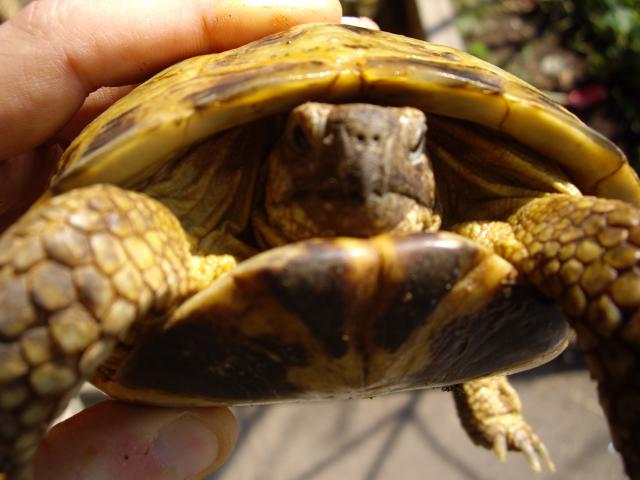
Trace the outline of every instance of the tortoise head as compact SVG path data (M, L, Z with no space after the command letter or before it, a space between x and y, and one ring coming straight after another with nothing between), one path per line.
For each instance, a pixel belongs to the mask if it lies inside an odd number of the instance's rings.
M405 233L439 229L440 218L436 210L434 177L425 149L426 121L422 111L412 108L385 107L369 104L330 104L307 102L291 111L283 134L271 152L267 164L264 212L259 209L254 217L254 227L257 235L265 245L271 246L314 237L352 236L367 237L384 232Z

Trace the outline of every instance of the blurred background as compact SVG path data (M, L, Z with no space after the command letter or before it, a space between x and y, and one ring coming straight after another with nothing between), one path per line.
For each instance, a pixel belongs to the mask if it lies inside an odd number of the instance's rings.
M595 129L616 142L624 151L637 169L640 159L640 0L634 0L342 0L345 14L369 16L375 19L382 29L460 48L501 67L531 83L574 112Z
M346 478L355 480L424 479L459 480L510 479L563 479L623 480L622 464L610 445L606 423L597 401L594 383L590 381L579 352L570 349L549 365L511 377L524 403L525 414L552 453L558 472L533 474L521 454L511 453L505 466L499 463L492 453L471 445L458 423L450 394L435 390L403 393L367 400L326 403L235 408L242 429L237 450L225 467L210 478L229 480L323 480ZM383 29L460 48L516 74L541 89L619 145L637 169L640 154L640 0L342 0L345 15L372 17ZM0 0L0 21L17 12L25 0ZM101 398L94 390L86 389L83 402L93 402ZM69 413L83 405L77 400Z

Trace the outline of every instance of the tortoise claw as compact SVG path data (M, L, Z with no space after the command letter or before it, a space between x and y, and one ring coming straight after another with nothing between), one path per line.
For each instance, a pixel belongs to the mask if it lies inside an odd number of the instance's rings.
M524 443L520 449L523 453L531 469L537 473L541 472L541 467L540 462L535 450L530 443Z
M556 471L555 465L544 443L540 442L536 449L538 455L542 461L546 464L548 469L552 472Z
M504 463L507 449L522 452L532 470L538 473L542 471L542 464L545 464L551 472L555 472L555 466L545 445L521 416L510 419L510 422L517 421L494 437L493 450L500 461Z
M524 455L532 470L539 473L542 469L542 464L546 464L550 471L555 472L555 467L547 449L524 418L522 414L520 401L515 391L503 376L495 376L470 381L453 389L459 416L464 428L475 443L492 449L499 460L504 463L508 450L520 451Z
M501 463L506 463L507 445L507 438L505 433L501 433L494 438L492 450L497 457Z

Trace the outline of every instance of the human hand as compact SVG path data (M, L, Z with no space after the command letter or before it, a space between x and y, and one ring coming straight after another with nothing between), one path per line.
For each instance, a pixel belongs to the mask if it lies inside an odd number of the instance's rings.
M89 121L137 84L167 65L194 55L231 48L289 26L307 21L339 21L340 11L338 0L232 0L204 1L156 0L152 2L116 0L38 0L0 27L0 188L0 231L25 209L41 191L62 149ZM237 433L235 421L229 410L224 408L168 409L135 406L109 401L95 406L54 427L39 449L35 467L36 479L64 479L69 478L168 479L199 478L221 465L233 448Z
M44 189L50 173L62 150L88 122L137 84L163 68L187 57L231 48L302 22L337 22L340 18L341 8L338 0L220 0L214 2L207 0L158 0L151 2L116 0L36 0L0 27L0 127L0 232L10 224Z
M181 409L145 407L110 400L96 404L52 428L47 437L41 443L35 460L35 480L99 479L142 480L146 479L171 480L202 478L222 465L234 448L237 436L237 426L234 416L227 408L203 408Z

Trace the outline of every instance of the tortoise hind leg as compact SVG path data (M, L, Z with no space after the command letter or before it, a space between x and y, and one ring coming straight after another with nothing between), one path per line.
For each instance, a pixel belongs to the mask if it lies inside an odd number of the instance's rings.
M546 448L523 417L521 403L516 391L509 383L505 376L493 376L473 380L453 387L453 393L458 414L465 431L475 444L492 449L501 462L505 462L507 449L521 451L525 456L532 470L541 472L541 461L545 463L551 471L555 471L555 467Z
M640 479L640 210L620 201L593 197L579 197L559 194L534 199L515 212L506 223L471 223L459 226L457 230L464 235L493 246L494 250L508 260L545 294L558 301L576 331L579 343L584 352L592 377L597 380L600 401L608 419L614 444L623 457L627 474L634 479Z
M50 422L65 406L80 385L110 353L117 339L127 334L132 323L143 318L151 310L162 310L178 301L192 289L194 275L213 275L211 265L200 266L191 256L186 238L178 221L168 209L149 197L106 185L98 185L63 194L30 211L2 236L0 244L0 470L8 473L9 478L30 478L32 458L38 442Z

